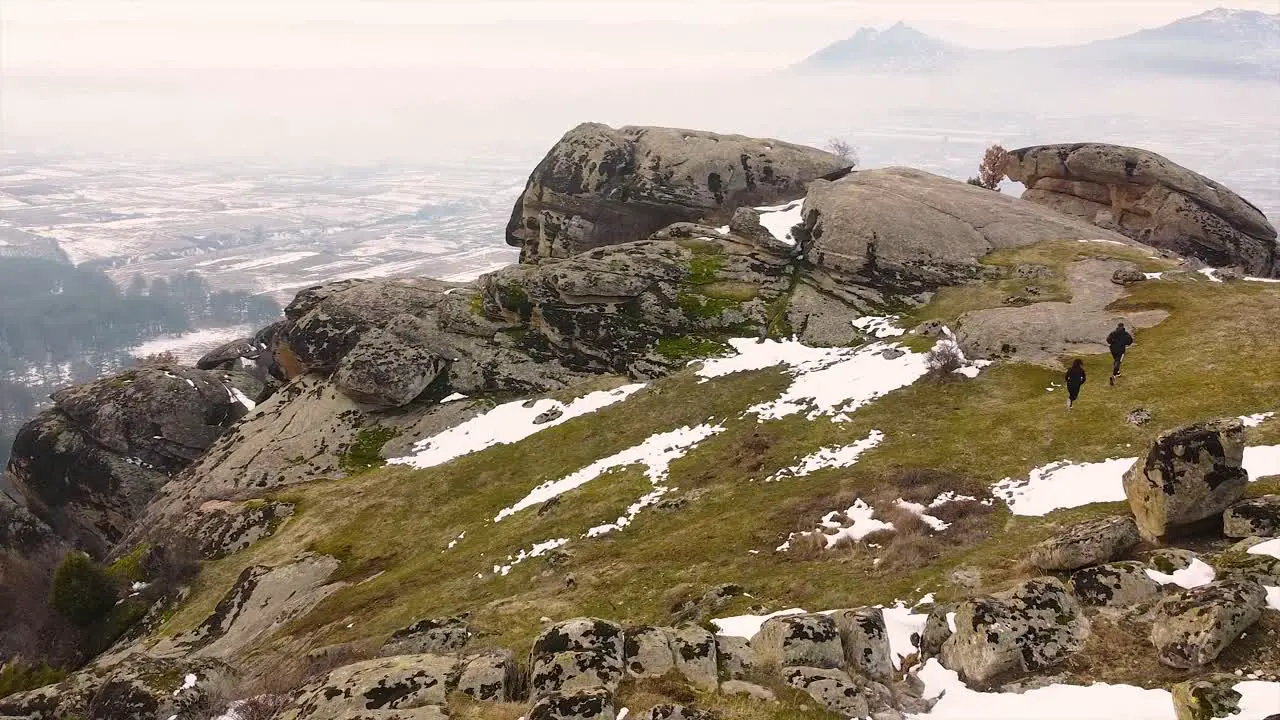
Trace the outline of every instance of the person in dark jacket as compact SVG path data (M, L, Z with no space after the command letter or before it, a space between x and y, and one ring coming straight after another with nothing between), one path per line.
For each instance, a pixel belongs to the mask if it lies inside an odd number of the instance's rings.
M1110 380L1110 384L1114 385L1115 378L1120 375L1122 359L1128 347L1134 343L1134 338L1126 329L1123 323L1119 323L1116 328L1107 336L1107 341L1113 360L1113 371Z
M1083 363L1081 359L1075 359L1070 368L1067 372L1065 378L1068 391L1068 409L1071 409L1074 403L1078 398L1081 389L1087 378Z

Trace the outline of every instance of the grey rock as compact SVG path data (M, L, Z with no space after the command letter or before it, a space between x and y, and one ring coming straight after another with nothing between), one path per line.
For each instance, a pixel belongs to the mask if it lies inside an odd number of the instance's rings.
M508 244L521 248L522 260L528 262L547 257L567 257L598 247L639 240L672 223L702 220L718 223L728 222L739 206L770 205L802 197L809 181L842 170L841 160L823 151L772 140L677 129L648 127L611 128L600 124L583 124L568 132L536 167L512 213L506 235Z
M781 667L790 666L821 668L840 668L845 661L840 632L834 619L825 615L806 614L777 617L766 620L750 643L759 663Z
M641 717L647 720L719 720L719 715L711 712L690 706L673 704L668 703L655 706L646 714Z
M1269 554L1258 553L1238 555L1227 553L1213 558L1211 564L1214 568L1217 580L1225 580L1236 579L1268 586L1280 586L1280 559Z
M505 650L489 652L465 659L456 683L456 691L481 701L492 702L510 702L518 699L521 689L521 673L511 652Z
M1151 552L1147 556L1147 565L1152 569L1165 574L1171 574L1180 570L1188 569L1198 557L1193 551L1180 548L1160 548Z
M1276 230L1258 209L1222 185L1154 153L1135 148L1093 143L1070 145L1048 145L1011 150L1006 170L1009 177L1026 185L1023 198L1122 233L1154 247L1197 258L1213 266L1241 266L1254 275L1272 276L1277 268Z
M861 608L852 610L840 610L832 614L840 634L846 665L849 669L876 680L886 681L892 679L894 672L893 659L882 610L878 608Z
M379 650L379 655L384 657L388 656L414 654L443 654L455 652L464 648L470 640L470 633L467 623L467 616L462 615L442 618L431 618L419 620L393 633Z
M1139 270L1127 268L1123 268L1115 271L1112 276L1111 281L1117 285L1128 286L1142 282L1146 280L1146 275Z
M675 657L672 633L666 628L647 626L627 628L624 641L626 670L629 675L640 678L663 676L675 668Z
M281 714L280 720L336 720L347 717L352 713L385 710L407 710L430 706L445 706L448 681L457 664L454 658L434 655L420 654L389 657L360 662L338 668L300 690L292 705Z
M1242 498L1248 483L1247 473L1241 466L1244 447L1243 423L1238 419L1233 418L1190 425L1160 434L1146 454L1124 477L1124 489L1142 536L1152 540L1160 539L1182 526L1219 514Z
M1114 516L1084 522L1069 527L1032 547L1029 556L1030 563L1043 571L1072 570L1109 561L1122 554L1139 543L1141 539L1133 519L1125 516Z
M251 359L257 358L264 348L252 337L234 340L219 346L208 352L197 361L196 366L199 370L234 369L236 361L242 358Z
M207 559L219 559L247 548L254 543L273 534L280 524L293 515L295 509L292 504L274 501L235 503L228 501L210 501L202 505L188 524L191 529L188 535L195 538L199 544L201 555Z
M527 720L615 720L617 716L612 692L602 689L595 689L575 692L554 692L543 695L532 706Z
M1134 561L1112 563L1081 569L1072 574L1069 585L1071 592L1084 604L1093 606L1116 607L1129 607L1156 599L1161 594L1161 586L1147 575L1145 563Z
M689 624L673 629L672 635L676 669L697 688L704 690L715 690L718 686L718 659L716 638L701 626Z
M829 711L845 717L863 718L868 716L869 710L868 698L866 692L854 682L852 678L842 671L833 669L808 667L783 667L782 677L788 686L804 691L822 707Z
M1174 685L1171 689L1175 713L1178 720L1214 720L1218 718L1227 718L1240 713L1239 702L1243 696L1233 688L1241 681L1237 676L1226 674L1222 674L1193 679Z
M717 650L717 657L721 673L726 677L733 679L741 679L751 676L758 664L755 653L746 638L726 636L716 636Z
M1240 501L1226 510L1223 515L1224 521L1224 535L1233 538L1260 537L1280 537L1280 495L1266 495Z
M996 596L975 598L958 605L955 618L956 632L944 643L941 655L943 665L958 672L967 682L986 684L1002 676L1042 671L1059 663L1083 648L1089 634L1090 624L1079 604L1055 578L1037 578Z
M796 286L786 310L786 320L797 338L807 345L818 347L844 347L859 344L863 339L862 333L852 325L852 319L859 313L844 304L832 301L830 296L806 283L801 283Z
M534 419L533 424L538 425L554 421L563 415L563 411L558 408L554 408L541 413Z
M379 329L371 329L364 334L351 350L342 357L333 378L334 385L350 398L363 405L378 408L400 407L414 400L447 370L451 358L442 357L431 350Z
M622 679L624 667L624 632L620 625L603 620L591 618L577 618L553 625L542 632L535 641L531 655L531 690L536 698L551 692L565 692L603 688L611 693L616 690Z
M755 684L739 680L729 680L720 685L720 692L726 696L745 695L758 702L767 703L776 702L776 697L773 691Z
M1229 580L1211 583L1166 597L1157 607L1151 631L1151 639L1161 662L1175 668L1198 668L1211 662L1261 616L1267 600L1262 586L1250 581Z
M951 637L952 631L947 616L955 610L952 605L939 605L930 609L920 638L919 651L922 660L939 655L946 640Z
M1126 423L1137 426L1144 426L1151 422L1152 418L1152 414L1147 408L1136 408L1128 413L1126 417Z

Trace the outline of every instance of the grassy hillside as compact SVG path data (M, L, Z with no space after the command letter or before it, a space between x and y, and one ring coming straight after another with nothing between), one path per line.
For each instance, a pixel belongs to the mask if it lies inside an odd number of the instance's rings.
M762 423L745 409L778 396L791 382L783 368L754 369L701 383L692 369L654 383L625 401L536 434L521 442L491 448L424 471L393 465L346 479L321 481L290 492L299 511L275 536L241 553L207 564L188 600L159 631L170 635L199 625L245 566L285 562L303 549L329 553L343 561L338 575L353 582L258 647L256 660L270 663L274 653L344 642L374 643L417 618L470 611L483 643L526 650L541 626L540 619L592 615L633 623L668 623L675 605L721 583L740 583L750 595L720 613L729 616L750 607L822 609L915 600L932 591L941 601L995 588L1030 573L1022 562L1026 547L1060 523L1123 510L1123 503L1099 503L1034 517L1013 516L1001 503L958 502L936 513L952 526L936 534L898 512L898 531L826 551L800 545L787 554L773 550L793 532L812 530L823 515L861 498L891 516L895 498L927 503L946 489L988 499L993 484L1057 460L1090 461L1137 455L1159 431L1188 421L1280 409L1280 332L1280 285L1250 282L1216 283L1198 274L1177 274L1137 285L1119 310L1166 309L1170 319L1139 334L1119 386L1106 386L1109 357L1085 358L1092 378L1075 410L1067 413L1058 371L1022 365L991 366L974 379L922 380L849 414L847 423L800 413ZM495 523L493 517L535 488L665 431L703 423L720 424L724 429L671 463L668 499L684 499L678 508L646 508L629 526L600 538L581 538L590 528L615 518L653 487L640 466L616 469L570 492L542 513L534 506ZM876 430L885 438L852 466L769 483L763 479L819 448L851 445ZM943 292L903 324L936 317L951 322L964 310L997 305L1009 292L995 282ZM1128 248L1072 244L1040 247L992 259L1000 264L1043 263L1059 270L1080 257L1132 256ZM1146 660L1073 665L1078 676L1163 685L1173 676ZM505 576L492 571L521 550L558 537L571 540L562 550L516 564ZM1250 430L1252 444L1280 442L1280 419ZM1155 416L1144 428L1126 424L1126 413L1141 405ZM1139 640L1111 637L1096 652L1120 652ZM1254 482L1250 493L1278 490L1280 482ZM1234 650L1218 662L1225 669L1245 660ZM786 717L805 717L789 704ZM757 717L744 708L730 717Z

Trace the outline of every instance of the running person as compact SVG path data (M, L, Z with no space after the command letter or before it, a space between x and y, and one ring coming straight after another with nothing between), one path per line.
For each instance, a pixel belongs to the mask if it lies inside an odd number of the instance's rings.
M1086 380L1086 373L1084 369L1082 360L1076 359L1067 372L1065 378L1069 396L1067 408L1071 409L1074 403L1078 398L1081 389Z
M1106 340L1113 358L1113 371L1110 380L1110 384L1114 385L1115 378L1121 374L1121 364L1127 348L1134 343L1134 338L1126 329L1123 323L1119 323L1116 328L1108 336Z

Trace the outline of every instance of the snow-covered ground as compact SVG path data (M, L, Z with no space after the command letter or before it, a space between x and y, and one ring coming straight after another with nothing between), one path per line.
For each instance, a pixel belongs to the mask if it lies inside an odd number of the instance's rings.
M874 429L866 438L848 446L822 448L806 456L791 466L781 469L769 477L767 481L775 481L790 478L799 478L807 476L821 469L852 467L862 454L879 445L885 434Z

